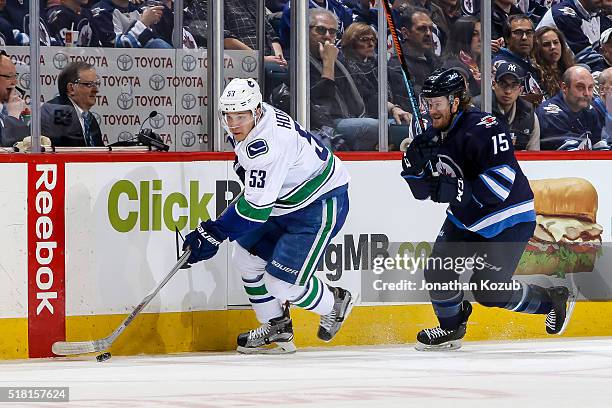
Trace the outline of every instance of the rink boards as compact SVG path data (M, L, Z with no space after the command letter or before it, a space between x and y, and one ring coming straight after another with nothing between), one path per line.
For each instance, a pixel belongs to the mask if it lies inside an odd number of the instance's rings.
M25 155L2 155L0 163L4 176L0 181L0 300L0 358L51 357L50 346L55 340L85 340L107 336L168 271L176 261L175 226L185 234L204 218L215 218L240 187L232 169L231 154L140 154ZM230 261L231 246L224 243L217 258L178 273L111 349L116 354L163 353L204 350L226 350L234 348L236 334L256 325L253 313L245 307L248 302ZM414 200L399 173L401 168L396 154L350 154L343 156L352 178L350 190L351 207L347 222L326 255L319 276L336 285L359 291L368 257L355 256L359 250L367 251L382 241L433 241L445 216L444 206ZM435 323L430 304L366 302L354 309L352 317L331 345L378 344L413 342L416 331ZM612 155L604 153L577 153L560 155L521 155L523 169L530 178L582 177L593 183L599 194L598 223L604 227L603 240L609 242L612 225L612 191L608 175L612 173ZM476 308L467 335L474 340L544 337L543 317L523 316L498 310ZM612 335L612 304L608 302L585 302L578 305L567 336ZM322 345L315 336L318 317L296 309L293 312L297 346Z

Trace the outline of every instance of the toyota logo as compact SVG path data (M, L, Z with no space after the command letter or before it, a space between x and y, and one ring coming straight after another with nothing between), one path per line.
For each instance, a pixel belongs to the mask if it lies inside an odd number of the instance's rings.
M189 93L182 96L182 101L181 99L182 106L184 109L189 110L193 109L196 105L196 98L193 94Z
M158 129L162 128L165 124L165 119L163 115L159 113L158 114L150 119L150 121L152 128L157 129Z
M132 141L134 137L132 133L128 131L123 131L119 133L118 137L118 141Z
M19 82L23 89L30 89L31 79L31 74L29 73L24 73L20 75Z
M242 64L241 62L242 68L243 70L249 73L254 72L257 68L257 61L254 57L250 56L247 56L242 59Z
M156 74L152 76L151 76L149 80L149 84L152 90L157 91L159 91L163 89L165 85L165 80L162 75Z
M197 61L194 56L188 54L183 57L182 62L182 66L185 71L190 72L196 69Z
M59 53L54 55L53 60L53 64L56 69L61 70L66 66L68 62L68 58L65 54Z
M118 107L124 110L131 109L134 103L133 97L130 94L126 93L120 93L118 97L117 98L117 103Z
M184 131L181 136L181 142L184 147L191 147L195 144L196 140L196 136L193 132L189 131Z
M121 54L117 59L117 67L122 71L126 71L130 70L133 66L133 60L131 56L127 54Z

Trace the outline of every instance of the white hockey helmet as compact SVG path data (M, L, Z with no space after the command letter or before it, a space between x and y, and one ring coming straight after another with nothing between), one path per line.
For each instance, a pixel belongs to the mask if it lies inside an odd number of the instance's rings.
M255 80L250 78L246 79L240 78L235 78L226 86L219 100L219 111L222 113L248 111L256 112L255 110L262 102L262 95L259 86Z
M258 83L253 79L235 78L227 84L219 100L219 114L226 132L231 133L226 121L225 114L235 112L239 112L250 111L257 125L257 116L256 109L261 106L263 98Z

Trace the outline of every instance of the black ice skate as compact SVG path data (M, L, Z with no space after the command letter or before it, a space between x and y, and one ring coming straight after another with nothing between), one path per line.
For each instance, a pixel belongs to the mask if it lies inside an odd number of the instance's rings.
M564 332L571 317L575 304L575 299L567 288L563 286L558 286L545 289L548 295L550 296L552 304L552 309L548 314L546 318L546 330L548 334L560 335Z
M348 291L339 287L333 287L329 286L334 296L334 304L332 310L329 314L321 316L319 329L318 330L318 338L327 342L331 341L338 331L350 313L354 304L357 300L359 296L354 296Z
M463 301L462 306L462 310L463 318L458 328L454 330L449 330L443 329L439 326L434 328L421 330L417 335L417 343L415 344L415 348L420 351L428 351L451 350L459 349L462 345L462 340L466 333L467 322L472 312L472 305L467 301Z
M238 346L237 351L244 354L281 354L294 353L296 348L293 342L294 335L293 334L292 321L289 314L289 308L285 305L283 316L272 319L268 322L263 324L258 328L245 333L238 334L237 342Z

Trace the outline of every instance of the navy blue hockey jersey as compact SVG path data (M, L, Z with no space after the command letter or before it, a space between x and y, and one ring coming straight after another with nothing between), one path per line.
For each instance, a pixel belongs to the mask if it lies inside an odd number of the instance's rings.
M139 21L142 12L142 8L130 2L126 8L115 5L111 0L101 0L92 7L91 11L93 15L94 24L99 31L98 35L103 47L128 48L143 48L149 40L159 37L155 31L155 25L151 28L146 27L143 23ZM114 13L116 9L119 13Z
M540 141L542 150L557 150L567 139L579 139L588 133L592 144L600 142L602 129L605 125L605 117L590 104L589 107L578 112L572 112L564 101L563 94L560 92L553 97L543 102L536 110L540 127Z
M522 222L535 221L533 195L527 179L516 160L509 130L505 124L498 121L494 116L475 110L468 110L458 115L440 143L437 156L431 161L437 172L454 178L460 178L471 186L472 198L462 206L451 204L447 210L447 218L459 228L475 232L486 238L494 237L507 228ZM425 172L421 177L404 175L416 199L428 199L433 177ZM441 132L430 126L419 138L441 138Z
M83 7L78 14L70 8L63 5L48 7L46 14L50 35L56 39L60 45L65 45L65 32L72 29L79 32L79 37L77 46L84 47L97 47L101 45L98 36L98 32L94 25L91 11Z

